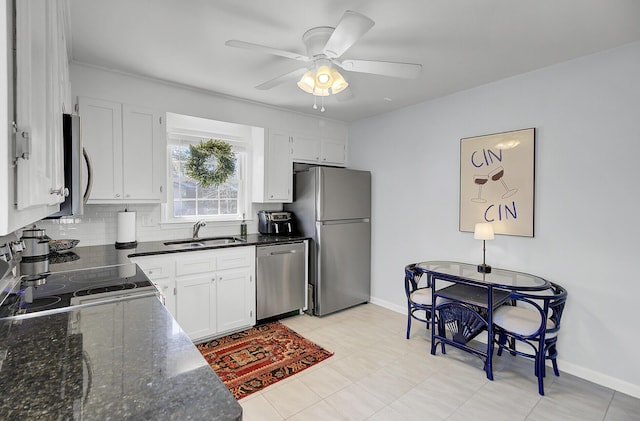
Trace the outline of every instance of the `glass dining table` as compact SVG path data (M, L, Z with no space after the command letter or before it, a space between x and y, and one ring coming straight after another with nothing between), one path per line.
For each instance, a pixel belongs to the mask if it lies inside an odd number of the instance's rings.
M492 359L494 347L493 334L493 310L499 306L509 302L510 291L542 291L550 288L550 282L540 277L525 273L502 269L493 268L490 273L478 272L477 265L450 261L426 261L416 264L416 269L426 274L432 288L432 298L436 317L431 317L431 354L436 355L437 344L441 345L442 353L445 354L445 344L451 345L480 357L484 362L484 369L488 379L493 380L493 372ZM487 341L486 348L468 343L483 331L487 331Z

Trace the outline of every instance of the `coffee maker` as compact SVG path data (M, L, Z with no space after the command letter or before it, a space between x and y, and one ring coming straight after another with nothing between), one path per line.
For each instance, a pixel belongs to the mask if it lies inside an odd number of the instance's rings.
M259 221L258 230L260 234L282 236L289 236L295 233L294 224L294 218L292 213L287 211L270 211L262 210L258 212Z

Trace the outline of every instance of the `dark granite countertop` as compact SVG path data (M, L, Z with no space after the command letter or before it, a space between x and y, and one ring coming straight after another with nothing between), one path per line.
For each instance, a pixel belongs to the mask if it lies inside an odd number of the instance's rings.
M116 249L114 244L82 247L77 247L65 253L49 256L49 271L54 272L124 264L130 263L129 257L156 255L168 253L176 253L237 247L252 245L256 246L306 240L308 237L293 236L289 237L269 236L257 234L250 234L246 236L234 236L246 240L246 242L206 247L190 248L171 248L164 245L165 240L161 241L139 242L135 248L125 249Z
M0 319L0 419L73 419L92 420L97 419L238 420L242 419L242 409L171 315L155 297L145 297L79 308L70 308L65 312L13 319ZM31 266L39 269L45 266L48 272L59 272L126 264L130 263L130 257L279 243L304 240L308 237L277 237L252 234L242 237L247 242L193 249L173 249L163 245L164 241L142 242L132 249L116 249L114 245L77 247L65 253L50 255L46 265L40 262Z
M242 408L230 393L172 317L154 296L74 309L65 312L16 320L0 319L0 384L2 388L0 403L0 419L29 419L48 420L71 419L94 420L119 419L152 420L242 420Z

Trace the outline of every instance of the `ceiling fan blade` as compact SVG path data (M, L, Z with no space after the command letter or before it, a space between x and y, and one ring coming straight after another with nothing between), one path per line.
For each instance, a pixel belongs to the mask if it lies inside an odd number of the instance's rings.
M309 61L309 58L301 54L291 52L257 44L255 44L238 40L229 40L225 42L225 45L232 47L238 48L242 48L265 53L279 56L291 59L302 61Z
M340 63L336 62L339 66L348 71L374 74L400 78L413 79L417 78L421 72L422 66L419 64L377 61L355 60L345 60Z
M261 84L256 86L255 88L261 90L267 90L272 88L280 84L291 81L299 80L302 76L308 69L303 67L304 68L297 69L293 71L277 77Z
M357 12L351 11L346 11L327 42L324 48L324 54L330 58L335 58L339 57L346 51L362 36L374 26L375 22L369 18Z

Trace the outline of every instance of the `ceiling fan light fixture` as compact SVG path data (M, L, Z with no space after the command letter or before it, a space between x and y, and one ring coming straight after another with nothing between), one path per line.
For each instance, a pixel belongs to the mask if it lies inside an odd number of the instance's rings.
M297 83L298 87L304 91L313 94L315 86L315 74L310 70L305 72L301 79Z
M323 88L316 86L313 92L314 95L317 96L325 97L330 95L329 89L327 88Z
M322 64L318 69L315 76L315 80L316 86L324 89L328 89L332 85L333 79L331 72L332 69L328 66Z
M349 85L340 73L335 69L331 69L331 73L333 81L331 86L331 90L333 94L337 94L341 92L349 86Z

